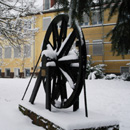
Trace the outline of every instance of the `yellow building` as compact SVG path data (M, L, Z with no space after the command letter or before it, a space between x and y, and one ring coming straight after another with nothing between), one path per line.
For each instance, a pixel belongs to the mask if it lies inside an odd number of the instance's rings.
M35 67L34 60L35 58L34 53L35 48L34 36L33 36L28 40L31 41L22 45L19 45L13 46L5 39L3 39L2 47L1 45L0 48L0 77L26 77L30 76L30 74L33 70L34 65ZM34 19L34 16L29 16L23 19L26 19L24 20L26 25L28 24L29 29L32 29L34 25L31 24L31 20ZM28 31L26 30L20 30L23 31ZM26 27L27 29L27 26Z
M103 15L103 19L102 23L99 17L99 13L97 9L92 19L92 22L89 22L87 18L86 21L86 27L84 23L82 27L86 41L87 49L88 54L92 56L92 60L94 63L93 65L101 64L105 64L107 65L105 68L105 73L115 73L117 74L125 72L129 72L129 66L125 65L130 62L130 56L129 54L124 56L124 60L122 57L123 56L113 56L113 52L111 50L111 43L110 38L106 38L107 33L109 33L109 31L113 29L116 24L117 16L118 15L114 15L110 21L108 21L109 10L106 10Z
M124 56L124 58L121 57L123 56L118 56L114 55L113 57L113 53L111 51L111 43L110 38L106 38L107 33L116 25L117 15L113 16L111 20L109 21L107 20L108 18L109 11L107 10L104 12L103 17L103 21L102 23L99 17L99 10L95 11L91 21L89 21L89 19L86 15L84 18L84 23L81 24L82 29L85 37L87 50L87 54L92 56L93 65L92 63L93 66L99 64L106 64L105 71L105 73L112 73L119 74L125 72L129 72L129 66L125 65L130 62L130 56L129 54ZM36 59L37 61L40 52L39 51L41 44L46 32L47 26L50 24L51 20L58 14L53 10L47 10L49 11L44 11L42 15L37 15L36 17L38 18L35 26L39 28L39 32L36 36L35 39L35 43L36 47L35 50L36 55Z
M21 46L20 49L14 48L10 46L8 44L3 47L0 47L0 76L3 77L26 77L30 75L33 71L40 54L41 50L42 43L46 32L47 28L51 21L57 14L56 10L46 10L48 11L43 11L42 14L37 14L32 17L35 17L35 28L38 28L38 33L33 37L34 41L33 43L24 45ZM81 24L82 29L85 37L87 50L87 54L92 56L93 65L102 64L106 64L105 71L107 73L115 73L117 74L125 72L129 72L129 66L125 65L130 61L130 55L125 55L125 56L124 60L121 56L113 56L113 54L111 51L111 43L110 38L105 37L108 32L114 27L116 23L117 15L114 16L109 22L107 21L108 15L108 10L104 12L103 17L103 21L102 23L99 17L99 13L97 9L94 14L91 22L88 17L84 17L84 23ZM36 70L37 73L39 68L39 66Z

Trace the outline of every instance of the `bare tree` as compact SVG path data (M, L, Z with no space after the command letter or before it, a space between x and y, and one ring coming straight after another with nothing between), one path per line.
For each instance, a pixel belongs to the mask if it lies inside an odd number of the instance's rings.
M35 22L35 18L31 16L39 11L34 5L35 1L36 0L30 0L32 1L26 0L0 0L0 43L1 47L4 43L10 43L10 44L15 46L19 44L20 45L25 43L26 42L30 41L30 39L34 39L32 37L34 36L36 31L38 30L31 26L36 23Z

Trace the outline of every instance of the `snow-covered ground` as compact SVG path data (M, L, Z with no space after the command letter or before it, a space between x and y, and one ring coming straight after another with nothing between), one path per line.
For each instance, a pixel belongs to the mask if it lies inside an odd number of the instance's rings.
M129 130L130 128L130 82L119 80L86 80L87 92L88 108L89 112L88 114L92 113L92 112L100 114L100 113L106 115L113 116L120 121L120 130ZM36 126L32 124L30 119L22 114L18 109L18 105L21 101L21 99L28 83L29 79L1 79L0 77L0 130L43 130L43 128L39 127ZM25 98L25 101L29 100L29 96L34 85L36 79L33 79L33 80ZM81 94L80 101L80 110L84 110L83 94ZM40 90L41 89L39 94L44 94L43 88L41 86ZM60 113L62 114L61 110ZM58 114L58 109L57 112Z

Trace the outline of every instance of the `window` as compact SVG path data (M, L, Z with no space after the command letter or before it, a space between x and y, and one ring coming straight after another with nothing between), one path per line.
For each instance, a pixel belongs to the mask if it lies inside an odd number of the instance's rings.
M5 47L5 58L11 58L11 47Z
M48 27L51 21L51 17L44 17L43 20L43 31L47 30Z
M24 28L28 28L28 21L24 21Z
M80 24L81 26L85 26L89 25L89 18L87 14L84 14L83 17L83 23Z
M129 71L129 67L121 67L121 73L128 73Z
M25 77L29 77L30 75L30 69L27 69L27 67L24 71L24 75Z
M6 68L5 71L5 77L10 77L10 68Z
M19 46L17 47L15 47L14 50L14 58L17 58L21 57L21 47Z
M31 29L31 21L27 19L27 20L24 21L24 26L26 32L26 29Z
M96 11L97 12L93 12L92 21L92 25L101 24L102 24L100 13Z
M18 68L14 68L14 77L19 77L20 73L20 69Z
M2 48L0 46L0 59L2 59Z
M93 40L93 55L97 56L101 56L102 54L103 47L102 42L102 40Z
M17 22L17 24L15 26L15 30L20 31L22 31L23 26L22 21L20 18Z
M24 57L27 57L25 58L30 57L31 57L31 45L27 44L29 45L24 45Z
M27 19L28 20L24 20L24 32L25 32L29 29L31 29L31 21Z
M50 8L50 0L45 0L44 3L44 9L46 10Z

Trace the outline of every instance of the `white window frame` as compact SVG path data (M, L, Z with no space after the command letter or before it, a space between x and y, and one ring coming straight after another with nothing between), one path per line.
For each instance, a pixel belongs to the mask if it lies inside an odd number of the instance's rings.
M122 72L122 68L128 68L128 72L129 73L130 72L130 68L127 66L121 66L120 69L120 73L127 73L127 72Z
M5 59L9 59L12 58L12 50L11 46L5 46L4 52L4 57ZM6 49L5 51L6 48L10 48L11 53L10 51L11 54L9 56L11 57L6 57Z
M103 24L103 21L101 21L101 23L99 22L100 17L99 18L96 18L97 23L93 24L93 14L95 15L95 13L99 13L99 11L97 10L92 12L92 13L94 13L92 14L92 24L94 26L94 25L102 25ZM97 14L96 14L96 17L97 17ZM102 19L103 20L103 19Z
M30 68L25 68L24 69L24 77L28 77L32 74L31 73L31 69ZM30 71L30 75L28 76L27 76L26 71L26 69L28 69Z
M20 75L20 68L14 68L14 77L19 77ZM16 69L19 70L18 75L17 75L15 71Z
M89 17L86 13L84 14L83 15L83 22L81 23L80 24L81 27L90 26L90 21ZM87 25L85 21L86 17L85 19L86 16L88 20L88 24Z
M51 17L43 17L43 24L43 31L46 31L48 28L51 22L51 21ZM44 20L45 20L49 19L50 21L46 24L48 25L44 25L44 22L47 22L45 21Z
M30 44L26 44L25 46L24 44L24 58L30 58L31 56L31 45ZM30 47L30 52L25 53L27 52L25 52L25 48L26 46ZM28 55L27 53L28 53L30 54Z
M50 0L46 0L42 2L44 2L44 10L46 10L50 9L51 6L50 3L51 5ZM46 2L47 1L49 5L48 4L48 8L47 9L46 5L47 7Z
M11 69L9 68L5 68L5 77L10 77L11 75L8 76L7 74L7 70L10 70L10 75L11 73Z
M21 56L21 46L16 46L18 47L14 47L14 54L14 58L20 58ZM16 54L15 56L15 52L18 51L19 54ZM16 48L16 51L15 50Z
M102 42L104 41L100 40L93 40L93 56L102 56L103 54L103 46ZM98 54L95 54L94 51L94 46L96 45L101 45L102 46L102 50L100 52L102 53Z
M32 28L32 24L30 19L26 19L25 21L24 19L24 26L23 24L24 28L24 32L27 32L27 30Z

